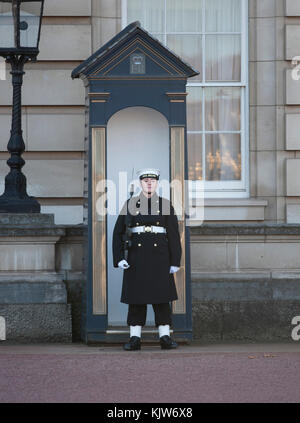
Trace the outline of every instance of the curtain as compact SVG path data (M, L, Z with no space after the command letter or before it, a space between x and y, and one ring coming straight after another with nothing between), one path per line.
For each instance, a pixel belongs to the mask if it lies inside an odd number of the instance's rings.
M193 82L202 80L202 35L167 35L167 44L168 48L174 52L179 56L187 63L191 65L194 69L201 73L196 76L188 79Z
M189 174L189 179L195 180L204 178L209 181L239 180L241 176L241 118L241 87L222 86L224 82L241 82L241 26L242 22L241 9L241 0L128 0L128 23L139 19L146 30L164 43L185 61L199 71L200 74L188 80L203 86L187 86L188 95L187 100L188 160ZM212 81L221 85L214 87L205 86ZM201 117L204 111L204 123Z
M178 33L183 32L202 32L202 22L203 4L203 0L166 0L166 33L174 32Z
M193 134L189 133L187 136L188 140L188 180L202 180L204 175L203 176L202 157L202 134Z
M206 0L205 11L206 32L241 32L241 0Z
M127 18L128 24L138 20L141 22L142 27L152 34L157 33L163 34L165 30L165 7L164 0L127 0Z
M219 81L226 82L239 82L241 79L241 40L240 35L206 35L206 43L205 50L206 54L205 67L205 78L207 82Z
M241 97L241 87L205 87L205 131L240 131Z
M239 180L241 177L241 149L240 134L219 134L205 134L205 146L206 162L205 167L206 171L205 180Z

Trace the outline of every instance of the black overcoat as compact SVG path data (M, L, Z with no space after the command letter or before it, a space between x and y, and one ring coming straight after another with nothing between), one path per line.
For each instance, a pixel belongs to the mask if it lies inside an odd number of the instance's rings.
M169 302L178 299L174 278L174 274L169 273L171 266L180 266L182 252L180 236L178 226L178 220L173 207L169 200L154 193L149 199L141 192L139 196L132 197L125 202L115 224L113 235L113 266L117 267L120 260L124 259L122 236L125 230L125 216L128 212L131 220L130 226L135 227L141 225L145 225L162 226L166 228L167 233L156 233L148 232L132 234L132 245L129 249L128 254L128 260L129 268L123 270L123 280L121 298L121 303L134 304L156 304Z

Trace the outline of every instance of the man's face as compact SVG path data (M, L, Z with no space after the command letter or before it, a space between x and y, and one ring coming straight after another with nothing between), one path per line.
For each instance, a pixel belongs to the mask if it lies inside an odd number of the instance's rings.
M154 178L144 178L140 180L141 187L144 194L151 194L155 192L158 184L158 180Z

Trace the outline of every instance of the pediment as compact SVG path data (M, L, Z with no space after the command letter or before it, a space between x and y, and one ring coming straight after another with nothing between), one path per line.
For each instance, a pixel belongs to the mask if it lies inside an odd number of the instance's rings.
M91 79L151 79L162 78L173 79L190 77L199 74L192 67L184 62L176 55L157 40L141 27L139 22L134 22L128 26L75 69L72 73L72 78L85 77Z

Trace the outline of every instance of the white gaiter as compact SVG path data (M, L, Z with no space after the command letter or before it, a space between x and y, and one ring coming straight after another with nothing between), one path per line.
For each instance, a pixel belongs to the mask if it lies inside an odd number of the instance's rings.
M130 337L134 336L141 337L141 329L142 327L138 325L134 325L136 326L130 326Z
M159 332L159 337L165 336L166 335L170 336L170 326L168 325L160 325L158 326Z

